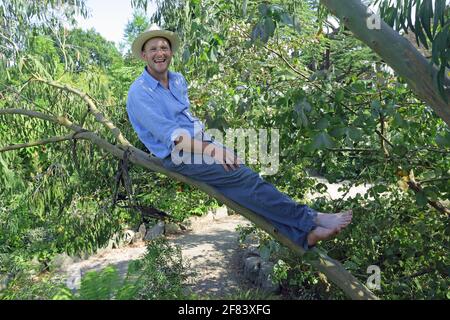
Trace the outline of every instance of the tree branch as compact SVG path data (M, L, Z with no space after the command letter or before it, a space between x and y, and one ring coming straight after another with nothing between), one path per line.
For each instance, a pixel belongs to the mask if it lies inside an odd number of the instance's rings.
M380 151L376 149L371 149L353 148L327 148L328 151L337 152L368 152L373 153L371 152L377 153Z
M42 145L43 145L65 141L76 139L85 139L85 138L82 133L77 134L76 132L75 134L71 134L63 136L49 138L27 143L17 144L12 145L1 148L0 147L0 152L4 152L14 150Z
M450 106L441 95L435 81L438 73L437 67L429 63L422 55L407 39L402 36L383 21L380 24L380 28L369 29L367 24L371 14L367 12L367 7L359 0L321 0L321 3L329 9L356 37L368 46L375 52L406 81L412 90L425 102L430 105L439 117L450 126ZM448 102L450 99L450 89L446 88L445 93ZM446 83L450 80L446 76Z
M37 77L33 80L45 83L56 88L70 92L80 97L87 103L89 112L94 116L96 120L102 124L107 128L112 131L113 135L114 135L118 142L125 146L131 146L131 143L126 139L118 128L108 119L100 112L91 98L87 94L80 91L65 84L61 84L54 81L49 80Z
M410 188L416 193L423 192L423 190L420 184L421 183L416 182L413 174L411 170L411 172L409 175L409 181L407 182ZM433 207L440 212L445 214L450 215L450 210L446 207L440 202L438 201L434 201L427 199L428 204Z

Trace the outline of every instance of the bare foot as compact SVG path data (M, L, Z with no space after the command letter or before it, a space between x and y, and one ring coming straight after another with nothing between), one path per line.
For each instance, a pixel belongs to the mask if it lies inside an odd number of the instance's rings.
M327 228L321 227L319 226L309 233L307 237L308 245L311 246L315 245L318 241L329 239L340 232L340 228L329 229Z
M352 210L347 210L349 211L346 211L334 214L318 213L316 220L316 224L321 227L332 229L338 228L341 229L346 227L351 222L352 218Z

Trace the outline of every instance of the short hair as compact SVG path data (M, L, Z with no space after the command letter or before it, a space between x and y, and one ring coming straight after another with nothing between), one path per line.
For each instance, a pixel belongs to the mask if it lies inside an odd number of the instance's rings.
M143 46L142 44L141 52L144 51L144 48L147 42L155 38L162 38L166 40L169 44L170 49L172 50L172 46L170 40L162 36L156 36L158 37L153 37L144 42Z

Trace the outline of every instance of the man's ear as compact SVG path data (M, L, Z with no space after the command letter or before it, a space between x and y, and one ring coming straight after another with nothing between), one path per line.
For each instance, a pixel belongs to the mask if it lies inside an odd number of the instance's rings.
M144 59L146 59L145 52L143 51L141 51L141 57Z

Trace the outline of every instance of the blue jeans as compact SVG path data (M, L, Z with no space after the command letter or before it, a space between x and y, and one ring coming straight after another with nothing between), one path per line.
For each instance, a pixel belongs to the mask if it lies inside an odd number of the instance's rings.
M195 180L203 182L213 187L226 197L262 216L277 229L281 233L306 250L308 249L307 237L308 233L316 227L314 220L317 215L316 211L308 206L299 204L283 193L278 190L271 184L263 180L261 176L246 166L241 164L238 169L226 171L221 164L208 164L201 160L201 155L197 154L188 154L191 158L191 164L184 163L178 164L173 163L170 155L163 160L163 164L165 168L191 178ZM194 163L194 157L198 158Z

